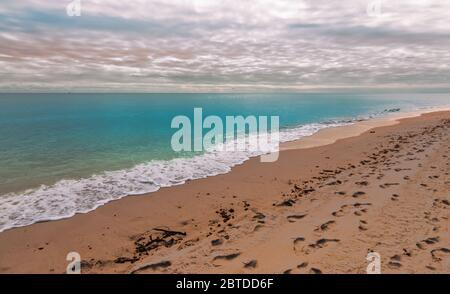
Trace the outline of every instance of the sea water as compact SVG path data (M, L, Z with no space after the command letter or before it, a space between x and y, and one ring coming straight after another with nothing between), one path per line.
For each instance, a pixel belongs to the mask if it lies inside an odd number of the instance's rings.
M323 93L285 94L268 93L264 94L0 94L0 231L41 221L69 217L77 213L87 212L109 201L130 195L140 194L156 191L160 188L181 184L188 180L226 173L234 166L258 154L249 152L174 152L171 147L171 138L175 130L170 127L172 119L179 114L193 118L193 108L201 107L204 116L215 115L224 118L228 116L279 116L281 130L280 135L281 141L289 141L313 134L322 128L351 123L356 120L379 116L395 111L409 111L450 105L450 94L426 93Z

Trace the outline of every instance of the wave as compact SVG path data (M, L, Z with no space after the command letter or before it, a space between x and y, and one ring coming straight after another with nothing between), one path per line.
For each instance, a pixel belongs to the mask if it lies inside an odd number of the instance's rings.
M226 173L230 171L234 166L241 164L252 157L258 156L264 153L260 151L248 151L222 152L213 150L193 157L181 157L166 161L160 160L155 160L140 164L131 168L113 171L107 171L81 179L64 179L50 186L45 185L19 193L11 193L0 196L0 232L11 228L24 226L39 222L67 218L79 213L85 213L93 210L111 201L131 195L138 195L154 192L163 187L168 187L182 184L189 180L193 180ZM400 108L388 108L382 111L375 112L354 118L327 121L319 123L314 123L282 129L279 134L280 142L286 142L296 140L313 134L322 129L351 124L356 122L390 114L400 112ZM250 141L257 138L250 136ZM421 107L423 111L429 107ZM236 140L229 144L237 144ZM417 107L412 107L417 111ZM402 107L401 111L406 110Z
M261 155L268 152L256 151L242 151L226 152L213 150L196 156L179 158L165 161L155 160L137 165L132 168L114 171L108 171L81 179L65 179L49 186L43 185L35 189L31 189L21 193L9 193L0 197L0 232L11 228L29 225L34 223L71 217L77 213L87 213L108 202L130 195L139 195L157 191L161 188L182 184L189 180L193 180L226 173L230 171L232 167L241 164L250 158ZM324 128L345 124L349 122L327 122L310 124L288 129L281 130L279 134L280 143L295 140L311 135ZM258 137L246 136L246 146ZM230 144L238 144L236 140ZM276 146L270 146L272 150Z
M227 173L235 166L243 163L253 157L268 153L261 151L249 151L247 147L246 151L225 152L214 150L191 157L182 157L169 160L155 160L140 164L131 168L113 171L107 171L81 179L65 179L49 186L45 185L19 193L11 193L0 196L0 232L11 228L24 226L39 222L61 219L71 217L78 213L87 213L106 203L131 195L139 195L154 192L161 188L182 184L189 180L193 180ZM348 119L331 120L282 129L279 133L279 139L280 143L297 140L303 137L310 136L322 129L346 125L400 111L400 109L386 110ZM239 144L238 140L245 140L246 147L259 137L255 135L250 135L226 144ZM273 152L278 145L268 146Z

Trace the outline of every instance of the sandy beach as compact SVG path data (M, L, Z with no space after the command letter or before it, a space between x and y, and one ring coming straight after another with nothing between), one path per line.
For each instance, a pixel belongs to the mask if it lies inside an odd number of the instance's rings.
M367 262L366 257L369 252L378 252L381 257L381 272L386 273L450 273L450 160L450 111L440 111L402 119L397 117L362 122L349 126L325 129L310 137L284 144L278 162L262 164L257 157L233 168L230 173L188 182L183 185L163 189L147 195L131 196L106 204L91 212L67 219L40 223L0 232L0 273L64 273L67 265L66 256L71 251L79 252L82 259L82 273L366 273Z

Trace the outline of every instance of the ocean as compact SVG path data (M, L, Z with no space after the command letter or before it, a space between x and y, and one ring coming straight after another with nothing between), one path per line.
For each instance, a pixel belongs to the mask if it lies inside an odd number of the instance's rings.
M271 94L0 94L0 231L41 221L64 218L90 211L103 204L128 195L152 192L164 187L181 184L188 180L200 178L228 172L232 167L257 154L242 152L229 153L201 152L174 152L171 147L171 137L176 130L171 128L171 120L178 115L185 115L192 118L194 107L202 107L203 115L230 116L279 116L282 141L294 140L312 134L325 127L351 123L355 121L398 111L410 111L450 105L450 94L422 93L391 93L387 94L335 93Z

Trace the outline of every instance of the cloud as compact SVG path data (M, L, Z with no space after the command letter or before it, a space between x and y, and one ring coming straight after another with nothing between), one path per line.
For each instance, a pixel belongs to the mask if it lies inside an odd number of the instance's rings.
M131 1L95 0L81 0L82 16L69 18L64 10L69 1L45 0L23 0L0 4L0 91L31 91L35 90L64 91L223 91L282 89L292 90L310 88L337 87L408 87L412 86L435 87L449 86L450 43L450 4L436 0L394 0L381 2L380 16L367 16L367 4L377 0L328 1L322 0L237 1L189 0L160 1L140 0Z

